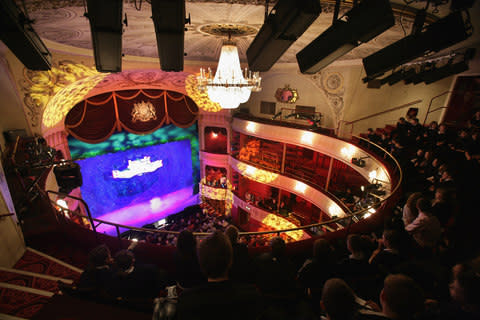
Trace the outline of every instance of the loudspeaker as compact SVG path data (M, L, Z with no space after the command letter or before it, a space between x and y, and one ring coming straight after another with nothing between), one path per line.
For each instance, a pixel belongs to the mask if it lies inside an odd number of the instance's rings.
M48 49L34 30L31 24L33 22L28 20L23 13L17 6L13 0L2 0L0 3L0 38L13 53L28 69L35 70L50 70L52 57Z
M57 182L57 183L60 188L60 192L66 193L70 193L74 189L78 187L82 186L83 182L80 167L77 163L73 162L63 164L59 165L54 168L54 172Z
M96 69L100 72L120 72L122 69L122 41L123 25L122 21L123 15L123 0L87 0L88 18L90 22L91 31Z
M321 13L321 8L319 0L279 0L272 10L272 12L267 18L264 24L247 50L247 57L249 66L252 71L259 71L261 72L268 71L290 46L302 35Z
M184 44L185 22L185 0L151 0L152 13L152 17L154 24L157 43L158 54L160 62L161 69L165 71L183 71L184 65Z
M366 0L346 13L347 21L337 20L323 33L298 53L296 57L301 72L305 74L314 74L348 52L361 43L367 42L376 36L393 26L395 22L393 13L389 0Z

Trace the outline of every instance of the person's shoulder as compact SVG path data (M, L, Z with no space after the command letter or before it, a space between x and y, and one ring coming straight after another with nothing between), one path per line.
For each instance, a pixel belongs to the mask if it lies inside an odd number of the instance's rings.
M356 320L387 320L391 318L386 317L383 313L366 309L360 309L357 314Z

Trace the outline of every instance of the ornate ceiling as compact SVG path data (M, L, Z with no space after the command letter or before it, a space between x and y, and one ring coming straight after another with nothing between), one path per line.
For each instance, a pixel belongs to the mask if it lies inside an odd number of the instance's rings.
M223 38L215 34L215 25L240 25L246 33L235 36L241 60L246 61L246 51L256 33L263 23L265 11L264 1L258 0L235 0L197 1L187 0L186 5L186 13L191 15L191 24L186 26L188 30L185 34L185 43L186 61L217 61ZM34 28L41 37L59 43L81 48L91 49L92 45L89 24L85 14L84 0L25 0L29 17L35 21ZM124 27L123 42L123 53L127 55L157 58L156 42L149 1L124 1L124 10L128 18L128 26ZM396 25L373 40L356 48L340 59L344 60L360 59L403 37L410 32L412 24L412 6L421 7L425 5L415 3L411 6L392 4L396 12ZM280 59L278 63L296 63L296 53L302 49L332 24L334 2L322 1L322 12L319 17L310 27L287 51ZM350 9L351 4L347 2L342 2L342 8L340 14Z

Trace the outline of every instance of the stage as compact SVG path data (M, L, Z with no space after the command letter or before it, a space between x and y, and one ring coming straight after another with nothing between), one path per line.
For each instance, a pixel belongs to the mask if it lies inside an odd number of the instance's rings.
M123 225L138 227L153 223L170 215L181 211L188 206L199 204L198 193L199 170L197 129L196 125L185 129L169 126L163 127L149 135L138 135L122 132L113 135L106 141L96 144L85 143L73 138L69 138L69 146L75 161L80 167L83 183L80 189L82 197L88 205L93 218ZM116 235L116 227L101 223L97 228L97 232ZM120 232L126 231L126 228L121 228Z

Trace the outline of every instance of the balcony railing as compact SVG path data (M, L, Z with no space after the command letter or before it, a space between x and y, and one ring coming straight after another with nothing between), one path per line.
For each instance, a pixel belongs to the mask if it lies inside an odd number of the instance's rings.
M331 219L317 223L302 226L294 228L270 231L250 232L241 232L240 235L257 235L274 234L278 235L292 231L315 229L324 228L328 230L330 225L334 224L343 226L348 234L351 225L354 221L362 219L366 214L371 214L372 209L376 209L377 213L398 193L403 178L403 174L400 166L397 160L387 151L381 147L367 140L360 137L355 137L368 145L382 151L386 161L394 164L393 173L395 177L393 186L390 193L384 198L382 198L376 203L370 207L363 208L350 213L344 217ZM110 225L115 228L117 237L121 238L120 228L152 234L163 234L167 233L177 235L179 231L173 231L150 229L134 227L115 223L98 219L92 217L87 203L83 199L65 194L49 190L46 194L49 196L51 205L58 214L65 215L67 211L69 214L83 218L88 219L90 223L90 228L96 233L96 228L102 224ZM67 209L63 210L57 210L55 201L51 197L52 195L58 197L71 198L80 201L86 208L87 215L80 213L71 211ZM194 236L205 237L210 233L194 232Z

